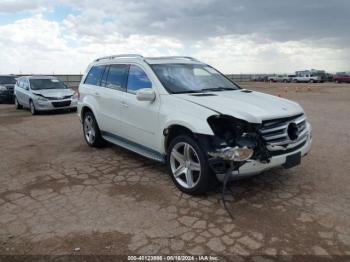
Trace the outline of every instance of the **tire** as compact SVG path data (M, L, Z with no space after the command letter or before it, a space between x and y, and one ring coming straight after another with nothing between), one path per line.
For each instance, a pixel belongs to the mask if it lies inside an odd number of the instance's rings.
M207 156L196 141L191 137L187 135L180 135L172 140L167 151L167 163L168 171L174 183L179 190L187 194L194 195L201 195L214 188L218 183L215 175L212 171L208 163Z
M311 83L315 83L315 80L311 79L310 82Z
M37 115L38 112L35 108L35 106L32 100L30 100L29 105L30 105L29 108L32 115Z
M91 147L95 147L98 148L103 147L105 143L101 135L101 133L96 120L93 113L91 112L86 112L83 117L83 132L86 143Z
M23 107L18 101L16 97L14 99L16 109L18 109L18 110L23 108Z

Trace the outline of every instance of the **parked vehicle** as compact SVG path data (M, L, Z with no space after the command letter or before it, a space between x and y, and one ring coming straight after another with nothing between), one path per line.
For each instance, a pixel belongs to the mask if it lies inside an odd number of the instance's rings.
M302 83L300 82L307 83L319 83L324 82L325 78L324 80L325 72L322 70L317 70L311 69L313 70L297 71L296 70L296 75L292 80L293 82Z
M268 77L268 81L275 82L282 82L286 83L291 82L291 78L289 76L285 75L276 75L274 76L270 76Z
M18 78L15 87L14 91L15 95L15 102L17 110L23 108L21 107L29 108L32 114L34 115L41 111L62 110L76 110L77 106L77 94L72 90L68 88L65 84L54 77L46 76L26 76Z
M94 61L88 67L79 87L78 114L82 123L84 138L90 147L100 147L107 141L125 148L152 159L166 163L170 174L176 186L182 191L189 194L200 194L206 192L217 180L223 181L225 177L230 179L254 175L275 167L282 166L289 168L299 164L302 156L306 155L310 149L312 140L311 127L300 105L285 99L241 88L212 67L193 58L185 57L170 57L148 58L138 55L121 55L101 58Z
M16 82L16 76L14 75L0 75L0 102L8 102L13 103L14 99L14 86Z
M350 73L343 72L340 72L336 73L333 77L333 81L335 81L337 83L350 83Z

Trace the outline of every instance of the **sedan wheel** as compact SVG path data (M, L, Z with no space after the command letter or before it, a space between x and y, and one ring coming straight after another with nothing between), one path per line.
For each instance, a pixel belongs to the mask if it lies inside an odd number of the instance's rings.
M17 97L14 98L15 102L15 105L16 109L22 109L22 105L20 105L17 99Z
M37 113L36 108L35 110L35 106L33 102L34 101L30 101L30 111L32 115L36 115Z

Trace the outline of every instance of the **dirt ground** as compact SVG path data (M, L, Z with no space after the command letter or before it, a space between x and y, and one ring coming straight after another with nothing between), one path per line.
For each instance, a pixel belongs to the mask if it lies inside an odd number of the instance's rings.
M243 87L281 96L299 102L304 108L313 128L313 145L311 153L303 159L301 165L291 170L277 169L256 177L232 183L233 195L228 197L228 207L235 217L232 221L220 203L220 192L213 192L201 197L190 197L179 192L173 184L164 166L112 145L102 149L93 149L87 146L83 138L81 125L75 113L55 113L32 116L25 110L15 110L13 105L0 104L0 255L19 254L28 255L96 254L105 255L182 255L191 254L220 255L229 260L231 256L264 255L317 255L338 258L342 255L350 255L350 84L297 84L243 83Z

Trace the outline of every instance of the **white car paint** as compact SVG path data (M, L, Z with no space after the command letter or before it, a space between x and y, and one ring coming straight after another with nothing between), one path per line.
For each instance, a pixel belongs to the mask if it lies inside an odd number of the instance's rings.
M212 92L215 96L206 96L200 97L189 94L169 94L148 64L155 63L179 63L202 64L201 62L185 59L159 59L151 58L147 59L137 56L122 56L97 60L89 65L79 87L80 97L78 104L78 116L82 121L82 108L89 108L94 114L101 131L105 131L149 149L164 156L166 152L163 131L174 125L184 126L194 133L208 135L215 135L207 121L209 116L221 114L229 115L253 123L260 123L264 120L268 120L292 116L305 113L300 105L292 101L258 92L242 92L243 90ZM125 92L84 84L86 77L92 66L99 65L110 65L119 64L137 65L142 68L152 83L152 88L155 93L155 101L138 101L136 96ZM258 161L250 161L241 168L240 176L256 174L273 167L280 166L285 162L287 154L273 158L270 163L258 163ZM306 145L299 150L304 155L310 150L311 140L311 126L307 124L308 139Z

